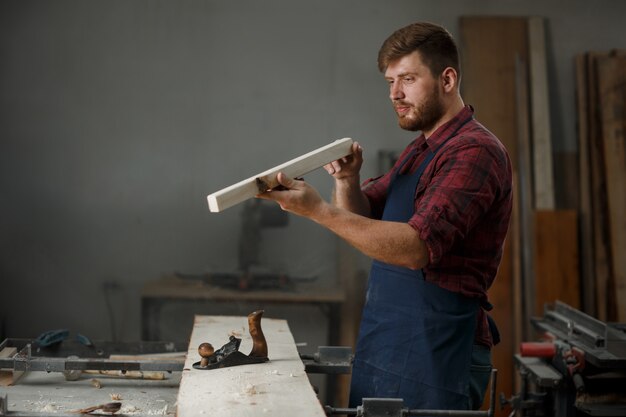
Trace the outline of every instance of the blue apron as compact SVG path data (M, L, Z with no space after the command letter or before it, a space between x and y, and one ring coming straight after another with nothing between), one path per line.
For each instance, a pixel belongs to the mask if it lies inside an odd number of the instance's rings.
M406 407L417 409L469 409L468 391L472 350L474 341L479 301L442 288L425 280L421 270L416 271L373 260L353 365L350 398L350 406L355 407L362 404L362 398L402 398ZM408 158L401 164L392 181L382 219L388 221L407 222L414 214L415 190L424 170L436 153L436 148L418 168L415 173L403 175L398 174Z

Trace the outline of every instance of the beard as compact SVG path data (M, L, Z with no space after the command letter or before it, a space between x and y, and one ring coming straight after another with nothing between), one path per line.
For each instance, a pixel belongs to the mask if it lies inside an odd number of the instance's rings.
M417 106L400 100L395 101L394 105L400 104L410 106L409 112L403 115L398 114L398 122L400 127L405 130L412 131L428 131L432 129L445 113L444 106L440 98L440 94L437 86L434 86L432 93L429 95L420 103Z

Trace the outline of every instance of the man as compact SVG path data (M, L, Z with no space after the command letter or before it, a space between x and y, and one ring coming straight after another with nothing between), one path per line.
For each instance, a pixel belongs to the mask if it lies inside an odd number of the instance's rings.
M511 164L505 149L495 136L473 118L473 108L464 104L459 92L461 74L457 48L450 34L441 26L420 22L398 30L386 40L379 51L378 65L389 85L389 94L401 128L412 131L421 131L421 135L407 146L392 169L381 177L367 181L361 187L359 173L363 160L361 147L355 142L352 155L327 165L326 169L335 179L335 204L324 201L316 190L304 182L278 174L282 187L259 196L279 203L283 209L309 218L327 228L373 259L353 368L350 405L359 406L363 397L385 397L402 398L406 407L428 409L477 409L482 404L491 368L490 351L495 333L484 310L490 308L486 292L494 280L501 258L512 207Z

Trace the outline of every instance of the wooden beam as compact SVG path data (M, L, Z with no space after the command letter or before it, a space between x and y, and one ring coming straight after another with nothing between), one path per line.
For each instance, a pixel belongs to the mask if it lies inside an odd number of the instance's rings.
M325 413L310 383L299 355L292 335L286 321L266 318L262 319L261 326L267 342L269 362L208 370L193 369L193 364L201 359L196 348L203 342L209 342L217 349L227 342L231 334L242 339L240 351L246 354L251 350L252 340L248 330L248 317L218 316L196 316L177 398L177 417L240 416L279 416L324 417Z
M596 62L598 58L607 55L602 53L590 52L586 54L587 86L588 131L590 171L591 224L593 244L592 251L596 293L596 318L603 321L609 321L609 311L615 293L608 288L611 278L611 251L607 214L608 210L607 206L606 185L604 169L604 147L601 133L600 108Z
M582 302L584 312L597 318L595 277L594 270L594 258L593 223L591 177L591 164L589 122L589 101L587 59L585 54L578 54L575 58L576 80L576 95L578 130L579 180L579 231L580 253Z
M353 140L349 138L343 138L296 158L223 189L207 196L210 212L220 212L232 206L254 197L261 192L274 188L279 184L276 179L277 173L282 172L291 177L299 177L305 174L323 166L328 163L351 154L351 149Z
M513 201L515 206L513 210L511 226L509 233L512 241L514 261L518 257L519 263L514 265L513 273L514 285L514 316L514 327L515 331L514 346L518 346L525 339L530 338L532 334L530 318L534 309L534 295L535 291L534 282L533 253L534 244L533 217L534 209L532 157L532 150L530 133L528 88L529 88L527 64L516 55L516 68L515 66L517 110L516 117L518 132L517 154L519 159L515 161L517 168L514 172L514 193ZM517 276L519 283L514 282Z
M626 218L624 214L626 210L626 71L626 58L614 56L597 59L597 64L601 122L607 195L609 229L611 249L611 257L615 300L617 304L617 317L611 318L622 323L626 320L626 255Z
M555 209L554 176L553 168L549 100L549 87L547 77L547 70L545 44L544 22L542 17L531 17L528 21L529 51L531 97L531 109L534 173L535 208L540 209Z

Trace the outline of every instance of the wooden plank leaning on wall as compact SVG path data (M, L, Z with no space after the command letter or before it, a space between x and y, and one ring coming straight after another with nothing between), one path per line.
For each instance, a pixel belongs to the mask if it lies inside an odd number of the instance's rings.
M545 22L542 17L530 17L528 21L529 41L529 61L530 75L529 79L530 97L533 167L533 183L534 206L533 219L534 229L525 245L532 245L532 274L524 274L525 278L533 282L533 286L527 286L525 303L526 321L533 315L543 315L545 304L560 300L576 308L580 308L580 292L578 252L578 218L575 210L557 210L554 182L554 157L550 119L550 107L546 49ZM534 334L527 332L526 336L531 338Z
M527 19L522 17L461 17L460 22L460 46L462 62L462 94L466 103L475 106L476 118L497 136L506 147L512 160L516 178L518 178L518 165L516 85L515 69L516 57L528 63ZM506 241L503 259L494 284L489 291L490 300L494 307L492 314L500 330L503 341L493 349L493 364L498 370L498 392L503 392L508 399L514 390L514 373L513 354L517 351L516 334L516 327L521 325L522 317L514 317L514 300L522 295L514 292L514 257L520 255L513 253L513 241L520 238L511 229ZM504 412L498 410L498 415Z
M579 203L578 201L580 246L579 258L581 279L582 305L585 312L593 316L597 316L596 291L593 256L595 245L593 239L593 211L591 199L592 192L591 187L591 159L588 115L589 103L587 84L586 55L579 55L575 57L576 77L576 96L578 128L578 161L579 183Z
M611 258L612 275L615 293L616 309L616 320L620 322L626 322L626 255L626 208L626 57L611 56L597 59L598 90L600 101L600 111L607 197L609 233L612 257Z
M626 116L624 105L623 69L626 50L606 52L587 52L576 57L578 112L579 156L581 187L581 245L583 256L582 281L585 295L588 288L592 288L595 302L593 310L588 312L603 321L625 321L624 313L626 298L624 291L624 276L626 269L623 256L626 231L623 214L626 191L624 184L624 127Z
M552 139L550 118L549 87L548 82L544 23L544 19L540 17L529 17L528 22L530 83L532 146L534 173L533 177L534 197L535 208L543 210L556 209L554 187L554 178L552 153Z

